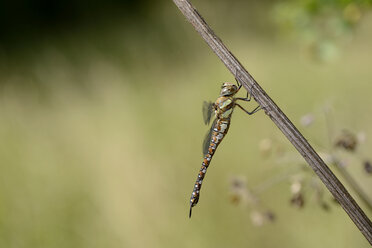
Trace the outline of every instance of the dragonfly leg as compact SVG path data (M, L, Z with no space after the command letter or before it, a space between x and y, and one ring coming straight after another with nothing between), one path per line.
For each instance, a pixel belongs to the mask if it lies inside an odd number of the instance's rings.
M240 83L237 79L237 77L235 77L236 82L238 87L238 92L242 86L242 84L240 84Z
M235 98L236 100L240 100L249 102L251 99L252 95L250 93L253 86L252 84L249 89L249 91L247 91L247 94L245 98ZM239 88L238 90L242 87L242 83L241 85L237 79L237 77L235 77L235 79L237 83Z
M242 85L238 80L237 77L238 79L238 75L239 71L237 70L236 69L235 78L236 81L238 86L238 91L241 89ZM247 95L248 97L248 94Z
M247 94L245 98L242 98L238 97L240 98L235 98L236 100L240 100L249 102L251 99L251 93L250 95L248 91L247 90Z
M252 115L262 109L262 108L261 106L257 106L253 111L248 111L241 106L241 105L238 104L234 104L237 106L243 110L243 111L249 115Z

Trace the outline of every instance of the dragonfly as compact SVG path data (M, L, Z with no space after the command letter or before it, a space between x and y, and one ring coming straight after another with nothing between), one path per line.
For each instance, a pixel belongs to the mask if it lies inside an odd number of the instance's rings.
M199 200L202 183L206 174L207 169L216 150L219 145L228 132L231 121L231 118L235 107L238 107L250 116L261 109L259 105L252 111L248 111L241 106L237 101L244 101L249 102L251 99L251 94L247 93L246 97L234 97L243 86L236 79L237 85L229 82L224 82L221 87L220 95L215 102L203 102L203 118L206 125L210 123L211 119L214 117L211 127L205 137L203 144L203 154L204 156L201 168L198 174L190 199L190 205L189 218L191 218L192 208L196 206Z

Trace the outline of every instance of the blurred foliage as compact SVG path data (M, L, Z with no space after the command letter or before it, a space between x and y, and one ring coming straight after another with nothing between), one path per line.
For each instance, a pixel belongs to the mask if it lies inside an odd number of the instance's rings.
M294 31L305 42L310 54L316 59L323 60L328 60L333 58L338 55L338 48L337 44L342 40L351 40L353 32L356 26L362 19L364 12L369 11L372 5L372 0L288 0L276 4L273 13L274 18L281 28L286 33Z
M31 0L9 1L0 1L0 15L1 41L10 36L22 37L27 36L34 36L48 33L55 34L65 29L73 29L77 26L92 25L96 25L103 22L111 21L121 16L121 20L129 20L133 18L143 17L147 15L152 5L151 1L147 0L136 1L122 0L110 0L106 1L98 0L90 0L92 1L82 0L78 1L68 0L63 1L59 0L52 1L40 0ZM156 1L159 3L162 1Z
M2 47L6 50L18 50L23 47L29 48L40 45L44 40L55 39L63 39L73 33L77 35L97 32L98 40L103 39L99 34L121 23L136 29L140 30L144 33L163 29L164 23L159 18L159 10L168 8L171 2L163 0L154 2L149 0L134 1L124 0L125 1L115 0L104 1L100 0L86 1L59 0L53 1L38 0L34 1L26 0L18 1L0 1L0 52ZM288 0L279 2L271 0L257 2L253 1L231 1L227 4L222 0L212 2L218 16L211 16L222 26L230 27L237 24L230 18L218 18L225 15L227 10L232 13L252 9L250 15L241 15L240 26L254 31L265 30L261 35L274 32L271 21L275 22L285 36L290 37L294 34L303 43L312 59L326 61L339 56L340 43L351 41L356 26L362 21L364 14L371 8L372 0ZM210 2L206 1L196 4L206 7L210 8ZM95 43L97 38L93 34L91 42ZM166 43L169 37L161 40Z

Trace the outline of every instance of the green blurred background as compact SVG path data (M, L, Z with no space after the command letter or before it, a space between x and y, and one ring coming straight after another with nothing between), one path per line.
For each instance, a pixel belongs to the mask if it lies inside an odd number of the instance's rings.
M0 248L41 247L55 248L64 247L298 247L369 247L367 242L342 209L333 202L329 193L325 191L324 198L331 206L327 212L315 202L310 189L306 191L304 207L298 208L290 205L292 176L314 180L312 171L296 171L305 164L294 149L262 111L251 117L236 109L229 133L217 152L209 169L198 206L194 208L192 218L188 219L189 197L201 163L201 143L208 128L203 124L201 110L203 100L215 100L223 81L235 81L233 77L196 33L171 1L65 1L25 0L16 2L1 1L0 9ZM372 198L372 177L364 172L361 161L370 157L371 138L372 20L369 1L331 0L263 1L208 0L194 2L205 19L247 69L317 149L326 153L330 150L329 135L332 139L344 128L367 137L354 153L339 153L348 162L347 170ZM231 193L231 177L242 177L249 188L260 185L279 174L289 178L263 191L258 206L240 203ZM254 216L267 209L276 215L274 220L259 224ZM309 127L300 126L300 118L311 112L316 121ZM262 153L262 139L273 143L269 156ZM372 213L365 204L361 204L370 218ZM251 110L257 105L253 102L246 106Z

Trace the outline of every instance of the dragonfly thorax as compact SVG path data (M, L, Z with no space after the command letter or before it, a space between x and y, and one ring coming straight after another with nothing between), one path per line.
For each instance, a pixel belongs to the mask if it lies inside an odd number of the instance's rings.
M234 103L234 98L230 96L221 96L216 100L215 105L215 113L217 118L220 119L228 119L231 117L233 110L235 102Z
M238 91L239 89L237 85L227 82L226 82L222 84L221 89L220 96L231 96L235 95Z

